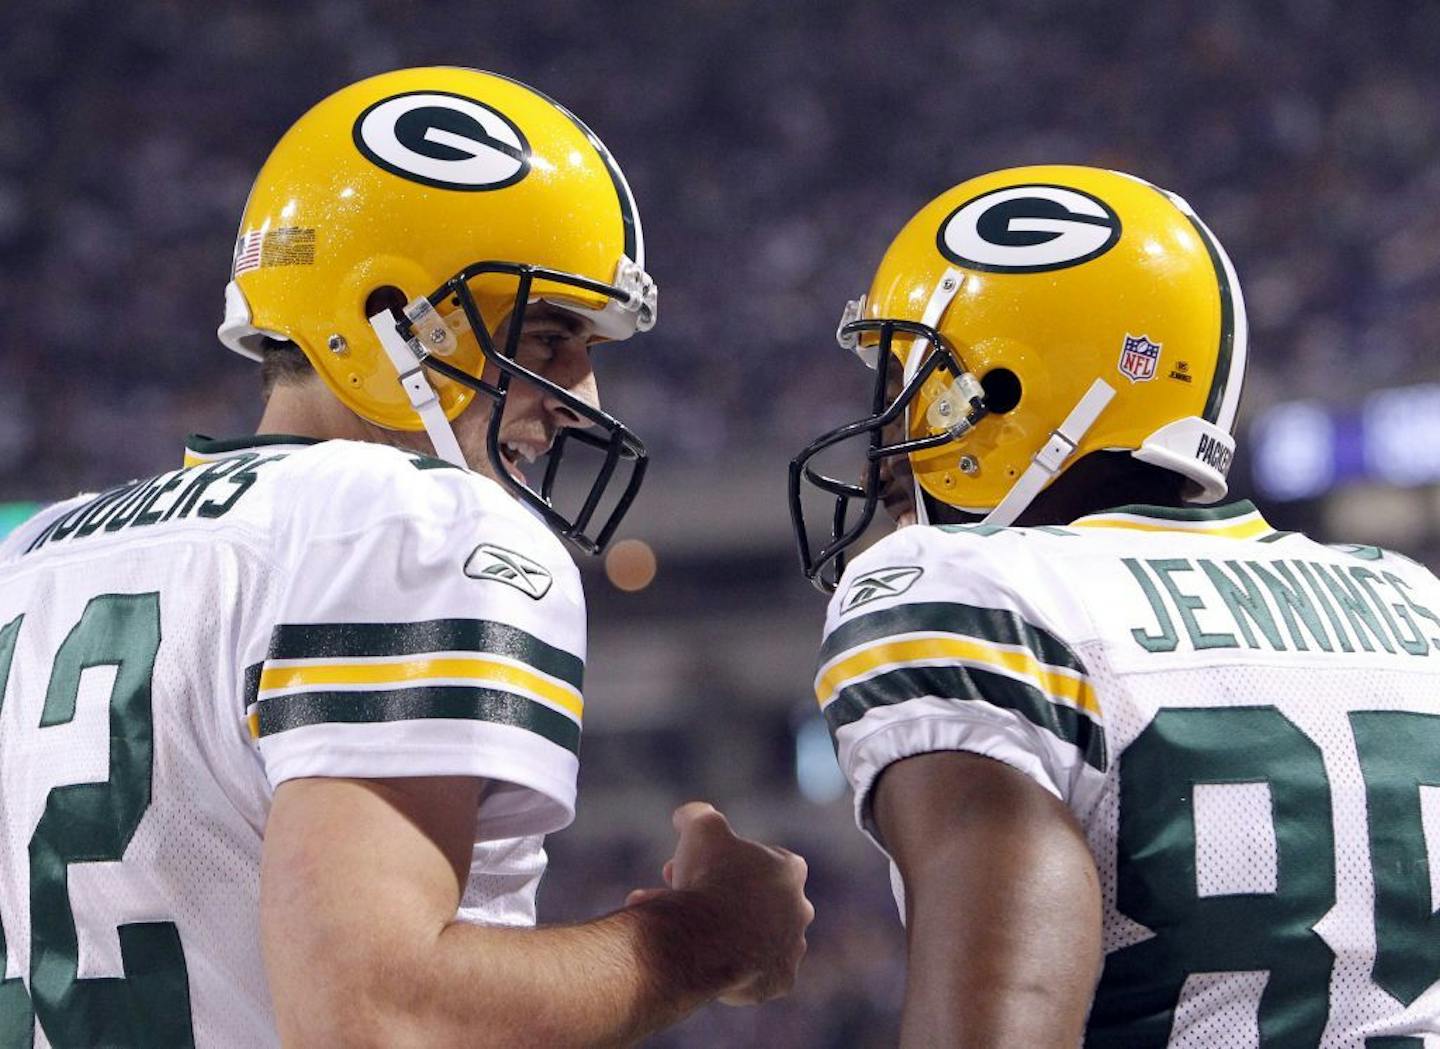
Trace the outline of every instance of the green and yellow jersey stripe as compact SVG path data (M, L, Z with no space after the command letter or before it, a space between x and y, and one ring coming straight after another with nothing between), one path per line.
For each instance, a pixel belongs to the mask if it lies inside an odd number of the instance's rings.
M184 451L183 467L187 468L217 462L245 452L265 449L273 452L278 450L293 451L322 442L315 438L288 435L260 434L231 439L216 439L201 435L192 435L187 439Z
M1015 712L1081 751L1088 763L1103 771L1107 762L1100 705L1082 662L1062 641L1009 610L978 607L954 602L928 602L900 605L867 614L838 627L824 642L814 690L833 735L874 708L932 695L963 702L980 700Z
M285 624L275 627L265 662L246 669L247 722L255 740L296 728L325 723L361 723L446 718L485 721L527 729L577 752L583 711L583 663L578 657L507 624L484 620L448 619L407 623Z
M491 620L453 618L402 623L281 624L273 630L266 662L281 660L337 660L459 652L475 652L503 656L528 665L579 690L582 689L584 662L574 654L552 645L517 627Z
M426 681L442 681L450 683L480 683L537 697L568 712L578 719L583 715L583 701L579 691L566 683L537 672L520 663L495 657L455 655L376 661L267 664L259 680L259 697L261 701L281 693L327 686L336 689L363 687L411 686Z
M1215 507L1168 508L1147 506L1139 507L1124 507L1080 518L1068 526L1077 529L1116 529L1151 532L1177 532L1193 535L1204 535L1235 539L1266 539L1277 534L1275 530L1248 500Z
M1071 528L1121 529L1154 532L1183 532L1237 539L1251 539L1270 535L1274 531L1262 518L1248 519L1229 524L1203 523L1159 522L1136 519L1127 519L1106 515L1082 519L1072 523Z
M1004 673L1027 680L1049 696L1094 716L1099 716L1099 706L1089 682L1071 671L1048 667L1027 650L998 646L979 639L947 634L930 634L899 637L871 644L830 664L816 677L816 696L822 707L836 696L849 683L886 668L925 663L956 663Z

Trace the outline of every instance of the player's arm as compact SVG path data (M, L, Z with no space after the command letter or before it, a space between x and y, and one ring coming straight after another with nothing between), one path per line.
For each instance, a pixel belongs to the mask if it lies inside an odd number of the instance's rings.
M937 752L910 757L887 767L873 789L873 814L878 832L903 877L906 898L909 972L902 1024L901 1049L992 1049L996 1046L1073 1049L1079 1044L1100 965L1100 898L1097 873L1083 834L1066 806L1032 779L998 760L960 752Z
M647 901L586 923L533 929L470 925L455 920L470 861L481 780L461 776L381 780L314 778L287 781L277 791L264 843L261 918L268 978L282 1037L288 1046L606 1046L627 1044L719 995L736 1002L762 1001L788 990L804 950L804 930L813 914L803 894L804 863L796 856L733 836L723 818L708 806L693 804L676 811L680 843L667 871L673 890L643 893Z

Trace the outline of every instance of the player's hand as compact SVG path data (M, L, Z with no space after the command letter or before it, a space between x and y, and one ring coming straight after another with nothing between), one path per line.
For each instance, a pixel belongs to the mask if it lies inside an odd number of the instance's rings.
M715 953L728 977L718 997L729 1005L753 1004L786 994L792 986L806 949L805 931L815 913L803 890L808 868L804 860L794 853L737 836L721 813L707 803L693 802L676 809L672 820L679 837L673 858L665 865L664 880L671 889L699 897L713 917L712 940L707 949ZM655 890L640 890L637 895L647 899Z

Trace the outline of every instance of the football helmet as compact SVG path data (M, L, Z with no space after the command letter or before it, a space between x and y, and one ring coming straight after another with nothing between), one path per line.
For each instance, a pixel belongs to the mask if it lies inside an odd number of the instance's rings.
M1216 238L1183 199L1130 175L1080 166L1037 166L997 171L959 184L929 203L903 227L887 251L865 296L846 305L836 337L876 372L870 415L822 435L790 464L790 505L804 572L821 590L833 590L844 567L845 550L865 532L882 494L881 463L889 457L907 455L914 476L916 509L923 523L927 496L999 526L1011 524L1044 488L1084 455L1098 450L1120 450L1185 476L1187 500L1204 503L1223 499L1246 357L1247 330L1242 294L1232 265ZM826 475L813 462L817 455L849 439L866 444L859 482ZM801 498L808 484L835 498L828 539L813 545Z
M590 553L603 549L638 490L647 460L642 442L616 419L515 362L522 324L510 323L504 341L497 334L530 303L543 301L587 317L599 338L618 340L654 326L657 291L646 271L641 223L624 175L600 140L568 110L530 87L496 74L461 68L416 68L385 73L346 87L318 103L287 131L261 168L243 212L219 337L230 348L257 360L266 339L290 341L302 351L337 398L363 419L390 429L427 432L439 457L468 467L449 423L479 394L494 399L486 450L495 477L563 536ZM537 488L513 478L502 462L498 431L508 390L517 381L536 383L591 427L560 429ZM570 439L597 447L604 456L578 511L566 517L551 502L558 469ZM609 513L591 524L613 480L618 494ZM496 368L493 383L482 376L487 362Z

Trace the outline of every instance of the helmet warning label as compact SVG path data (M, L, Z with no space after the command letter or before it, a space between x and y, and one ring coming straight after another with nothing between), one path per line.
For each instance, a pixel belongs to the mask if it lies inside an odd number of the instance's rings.
M254 230L243 233L237 240L232 275L237 276L255 269L278 266L313 265L315 261L316 233L315 228L284 227L272 230Z

